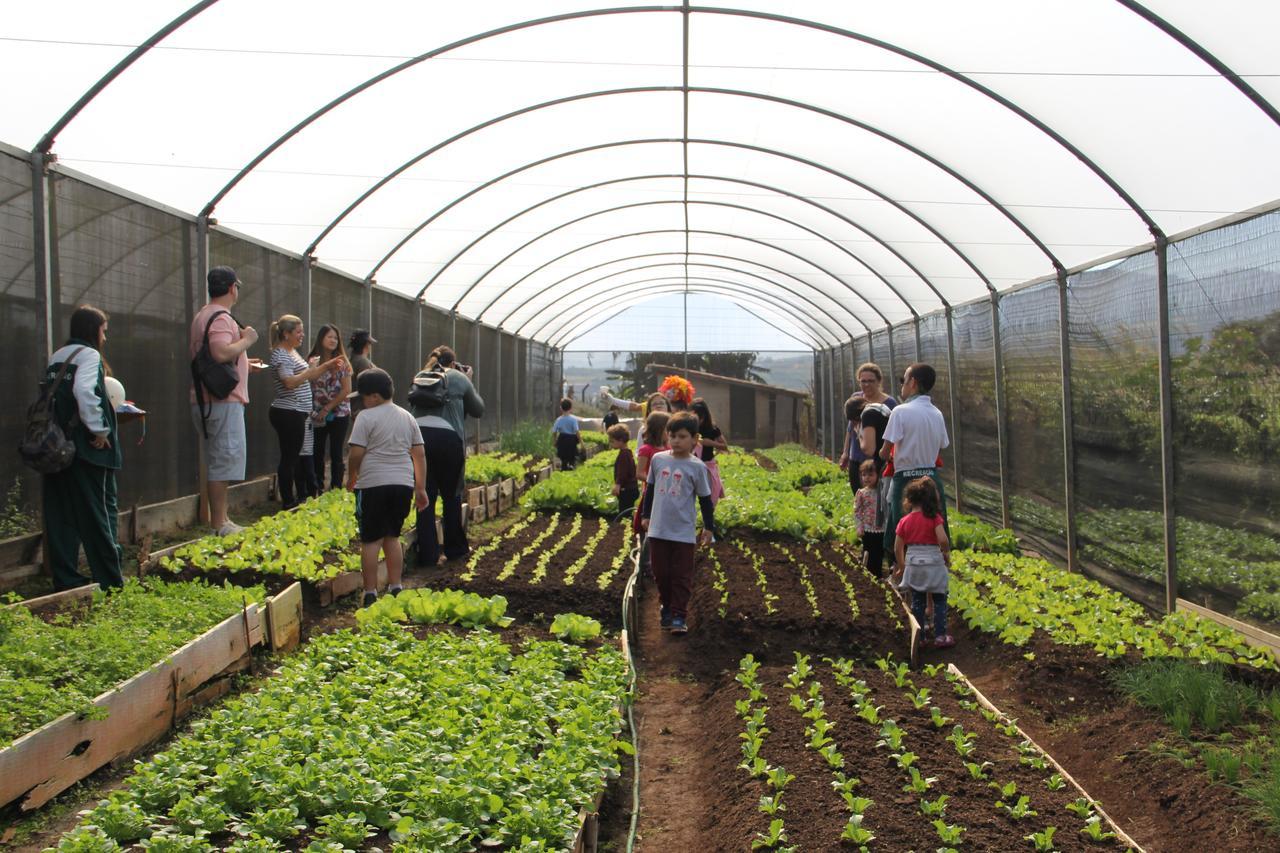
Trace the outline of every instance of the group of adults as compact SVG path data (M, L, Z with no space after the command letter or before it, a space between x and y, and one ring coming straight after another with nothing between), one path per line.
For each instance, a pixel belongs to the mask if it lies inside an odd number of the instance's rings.
M355 330L344 349L341 331L333 324L322 325L304 357L305 330L301 318L287 313L270 324L270 355L267 361L247 356L260 337L254 327L241 324L232 313L244 286L233 268L219 265L207 274L208 303L194 316L189 333L189 356L194 360L204 347L213 360L234 370L235 385L225 397L215 398L193 382L189 402L207 476L206 496L211 527L221 537L244 529L228 518L228 486L245 479L248 442L245 419L251 373L271 370L275 390L268 417L278 439L277 490L285 509L323 490L327 463L329 488L344 488L346 441L351 424L359 413L359 396L352 393L356 378L365 371L378 370L371 358L376 339L366 330ZM109 317L99 309L85 304L71 312L68 342L52 354L45 373L46 388L62 373L53 396L53 417L76 447L75 457L67 469L43 477L43 507L48 551L55 587L61 591L86 583L77 566L82 545L93 580L105 588L123 586L123 553L117 538L118 507L116 473L122 465L115 407L107 388L111 370L103 354ZM432 352L423 370L444 375L448 398L443 405L411 409L424 437L429 507L418 515L417 561L420 566L463 557L470 552L461 514L465 459L465 417L483 417L484 403L470 379L470 370L458 370L453 350L443 345ZM437 536L434 508L438 497L443 503L444 543Z
M944 417L932 402L931 395L937 376L935 369L927 363L913 363L903 371L899 399L885 392L883 372L875 362L859 365L856 375L858 389L845 403L847 423L839 464L848 471L851 489L856 496L861 484L859 472L865 461L871 460L881 474L877 487L876 528L883 530L883 536L865 537L863 543L871 566L878 570L886 554L893 560L897 524L903 514L902 497L907 484L914 479L929 477L936 486L945 518L945 494L939 470L942 464L941 451L950 445Z

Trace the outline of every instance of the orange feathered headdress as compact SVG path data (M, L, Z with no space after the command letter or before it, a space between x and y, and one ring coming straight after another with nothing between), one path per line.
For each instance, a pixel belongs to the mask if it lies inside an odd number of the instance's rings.
M688 380L676 375L671 375L666 377L658 389L660 393L664 394L667 398L681 403L686 406L690 405L695 395L695 388Z

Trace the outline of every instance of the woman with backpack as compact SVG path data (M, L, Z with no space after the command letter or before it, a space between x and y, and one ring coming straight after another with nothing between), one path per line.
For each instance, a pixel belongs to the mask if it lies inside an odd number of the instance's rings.
M53 418L76 448L74 459L67 468L43 477L43 509L47 549L55 587L59 591L84 585L87 581L77 570L79 548L83 545L93 581L106 588L123 586L121 549L117 541L117 472L123 464L117 436L117 419L104 381L111 371L101 353L108 326L107 313L85 304L71 312L68 342L51 355L45 376L46 386L52 390Z
M421 430L427 465L427 508L417 513L417 566L436 566L442 551L446 560L460 559L469 555L469 545L463 525L461 512L465 462L465 417L481 418L485 413L484 402L470 380L470 367L459 368L454 350L442 344L430 353L422 370L415 376L409 395L410 408ZM443 544L438 541L435 519L435 504L438 495L443 499Z

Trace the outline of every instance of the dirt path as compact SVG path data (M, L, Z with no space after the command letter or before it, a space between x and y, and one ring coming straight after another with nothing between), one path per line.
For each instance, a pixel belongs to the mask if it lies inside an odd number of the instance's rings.
M702 745L706 735L701 709L708 688L689 674L690 636L674 637L659 629L659 606L656 591L651 585L643 593L639 606L641 624L637 644L642 686L636 708L637 726L641 751L641 810L635 849L641 851L697 849L708 806L705 778L701 771ZM625 832L612 849L625 849Z

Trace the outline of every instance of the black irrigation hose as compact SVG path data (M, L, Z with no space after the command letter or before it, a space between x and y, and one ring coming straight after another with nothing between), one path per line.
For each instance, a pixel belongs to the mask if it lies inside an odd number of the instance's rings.
M626 586L622 602L622 624L627 636L628 654L630 661L627 714L633 750L633 793L632 812L626 846L627 853L632 853L637 833L640 804L640 747L634 717L638 671L637 659L632 649L632 640L635 636L634 627L629 621L630 610L629 603L634 599L635 589L639 579L639 546L631 551L633 571Z

